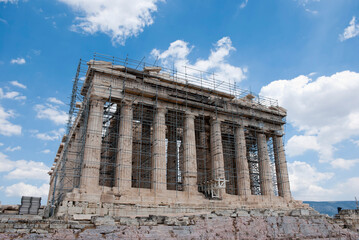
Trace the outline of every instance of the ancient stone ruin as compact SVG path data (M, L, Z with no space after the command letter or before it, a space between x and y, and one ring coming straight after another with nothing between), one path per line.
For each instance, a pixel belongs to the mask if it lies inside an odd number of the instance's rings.
M80 61L74 82L70 105L67 133L63 138L50 173L50 189L46 208L35 209L25 196L19 216L19 206L0 206L0 239L211 239L358 239L359 235L347 229L343 229L332 221L291 196L283 141L286 112L275 100L257 96L213 75L188 68L183 73L126 59L97 55L89 62ZM30 215L37 210L38 215Z
M250 92L237 89L235 85L212 75L185 68L185 73L181 73L156 66L101 56L97 56L94 60L88 61L84 71L83 63L79 64L78 73L75 78L67 134L63 139L56 156L54 166L49 173L51 177L48 204L49 215L65 218L89 218L93 216L130 216L154 214L203 212L219 209L252 208L291 209L307 207L291 197L283 140L286 110L279 106L275 100L254 95Z

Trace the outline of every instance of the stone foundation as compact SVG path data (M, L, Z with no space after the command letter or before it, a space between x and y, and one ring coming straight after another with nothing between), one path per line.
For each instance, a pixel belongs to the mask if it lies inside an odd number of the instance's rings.
M149 189L141 189L141 193L137 193L140 190L132 188L126 193L117 198L118 194L115 193L110 189L102 194L94 195L83 194L80 190L76 189L71 193L67 194L61 204L57 206L55 214L58 219L70 220L77 219L89 219L94 216L131 217L155 215L208 213L214 211L230 210L235 208L240 209L266 209L281 210L289 212L294 209L299 209L309 211L313 210L308 205L296 200L290 200L276 196L249 196L245 197L226 194L224 199L220 200L214 200L206 199L201 193L189 195L185 192L179 192L167 190L160 192L154 192Z
M92 217L90 221L80 220L76 221L50 220L45 220L33 217L31 218L18 216L4 215L0 215L0 239L122 239L319 239L359 239L359 234L349 230L340 228L338 225L330 223L327 218L311 210L306 210L300 209L289 211L281 210L250 210L239 209L235 210L228 210L216 211L206 214L196 214L177 216L154 216L130 218L131 217Z

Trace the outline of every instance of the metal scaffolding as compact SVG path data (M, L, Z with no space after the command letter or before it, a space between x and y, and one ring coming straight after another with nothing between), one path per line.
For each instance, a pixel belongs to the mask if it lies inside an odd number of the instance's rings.
M84 80L91 79L93 73L85 61L80 60L73 83L67 128L67 132L59 149L52 174L52 184L49 196L49 204L55 206L60 203L66 194L81 186L81 182L88 178L93 178L91 174L86 175L83 171L84 160L87 151L100 151L99 186L111 188L116 186L122 172L115 169L121 168L123 172L130 171L131 177L130 187L141 189L150 189L154 183L165 185L166 190L184 191L186 171L184 156L185 113L188 108L195 108L200 114L194 118L196 159L197 167L193 173L197 174L197 187L199 192L203 192L208 198L216 198L216 190L224 187L227 194L238 195L238 174L236 162L236 142L235 131L239 124L233 118L242 116L233 115L227 120L222 122L220 126L224 164L224 179L217 180L214 173L216 170L211 159L210 118L204 114L210 108L216 116L223 103L222 96L232 96L236 99L248 98L251 103L264 108L279 107L276 100L258 96L248 91L237 88L236 84L230 83L224 80L217 79L215 75L188 68L182 73L172 69L161 68L161 76L169 80L168 84L159 84L156 80L149 77L145 85L146 67L159 67L144 62L98 54L95 54L92 63L104 61L108 63L110 69L121 68L123 74L120 81L118 74L109 75L103 80L104 84L94 86L94 82ZM258 142L257 134L262 132L261 127L245 126L245 139L250 180L251 195L261 195L260 167L258 155ZM165 114L165 143L158 143L154 141L154 137L156 125L156 115L163 91L170 92L168 100L172 107ZM278 195L277 180L278 179L275 160L278 148L273 145L273 137L267 134L268 153L271 165L272 179L274 195ZM103 106L93 107L90 97L94 88L110 94ZM156 166L154 162L155 144L162 144L166 161L164 170L162 166ZM93 134L100 134L92 128L97 124L89 115L90 110L94 117L102 115L100 139L89 140ZM160 182L154 179L154 170L164 171L166 182ZM128 136L120 136L127 131L121 130L121 124L127 121L132 128ZM137 76L135 85L128 81L126 73L129 69ZM129 165L118 166L118 158L128 158L132 159ZM129 104L124 101L126 95L137 96L131 102L131 109L125 107ZM157 91L150 97L146 89L149 83ZM211 99L207 94L212 88L215 98ZM120 91L123 99L112 97ZM118 146L127 144L128 148L123 149ZM128 115L124 116L123 111L129 111ZM120 145L120 139L127 142ZM273 114L273 124L277 119ZM250 119L255 116L245 116ZM94 142L101 143L97 146ZM151 103L146 100L151 99Z

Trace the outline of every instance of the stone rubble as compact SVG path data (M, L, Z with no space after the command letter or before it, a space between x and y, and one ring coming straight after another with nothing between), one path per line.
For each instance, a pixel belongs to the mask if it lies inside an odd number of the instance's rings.
M102 217L92 217L90 221L69 221L50 219L26 219L26 215L21 218L15 215L0 215L0 239L104 239L259 239L344 239L359 239L359 234L347 229L343 229L337 225L332 223L324 216L312 211L302 211L294 210L290 212L284 212L269 210L249 210L238 209L232 210L214 211L208 214L175 216L157 216L151 215L147 217L119 217L113 218L108 216Z

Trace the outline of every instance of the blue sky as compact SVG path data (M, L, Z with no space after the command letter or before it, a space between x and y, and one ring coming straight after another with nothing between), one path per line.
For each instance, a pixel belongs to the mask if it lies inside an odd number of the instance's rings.
M247 0L229 1L169 0L165 1L149 0L52 0L0 0L0 202L5 203L20 203L20 195L40 195L45 199L48 191L48 171L52 164L59 144L64 133L72 82L79 58L90 60L95 52L122 57L127 56L152 63L158 58L161 64L180 68L185 65L216 73L243 88L277 99L288 111L285 141L292 191L295 198L303 200L353 200L355 195L359 196L359 34L359 0Z

